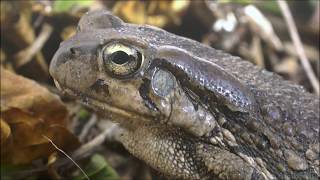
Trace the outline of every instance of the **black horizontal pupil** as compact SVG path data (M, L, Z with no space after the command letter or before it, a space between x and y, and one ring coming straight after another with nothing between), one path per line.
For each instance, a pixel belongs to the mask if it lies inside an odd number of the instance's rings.
M111 61L115 63L115 64L119 64L120 65L124 64L129 61L130 61L130 58L134 58L123 51L117 51L113 53L110 56Z

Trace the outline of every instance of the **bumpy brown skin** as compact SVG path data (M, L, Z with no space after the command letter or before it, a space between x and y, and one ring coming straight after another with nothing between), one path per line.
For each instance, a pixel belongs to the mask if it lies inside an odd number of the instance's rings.
M301 87L284 80L275 74L259 68L246 61L206 46L192 40L177 36L159 29L148 26L137 26L124 23L119 19L103 11L88 13L80 20L78 33L71 39L62 43L53 60L50 67L50 73L65 92L75 96L86 104L110 117L121 125L122 134L119 139L130 152L167 176L186 179L204 179L208 178L225 179L319 179L319 98L312 94L308 93ZM103 69L103 63L98 60L99 49L106 43L119 38L125 39L142 47L146 57L146 61L151 63L153 59L162 57L157 57L157 51L167 44L182 50L182 57L186 51L191 61L200 58L220 66L222 71L231 74L235 80L227 75L220 75L225 81L225 87L234 86L241 91L239 95L252 101L252 108L243 108L235 112L229 109L232 105L223 97L215 99L216 103L207 102L198 99L197 102L213 109L220 104L229 104L219 109L217 113L224 116L215 116L216 120L213 129L201 137L181 124L169 123L163 123L157 120L160 115L155 109L160 107L161 100L153 95L150 88L143 84L151 79L147 74L148 65L144 65L145 74L139 74L129 80L118 80L107 75ZM205 93L191 85L198 83L193 81L183 83L182 79L187 79L186 74L192 79L198 73L180 74L171 71L178 83L174 94L182 103L181 108L190 102L182 88L188 87L198 98ZM186 63L191 66L191 71L200 72L196 69L199 65ZM175 116L170 113L170 117L183 118L182 114ZM171 68L176 69L169 65L161 68ZM217 95L210 90L209 94ZM145 91L140 91L143 86Z

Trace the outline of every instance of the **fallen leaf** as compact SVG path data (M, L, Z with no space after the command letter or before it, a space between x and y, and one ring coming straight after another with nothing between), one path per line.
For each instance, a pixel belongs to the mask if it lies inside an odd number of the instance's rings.
M11 130L8 124L1 118L0 117L0 122L1 136L0 143L2 146L2 143L6 141L10 135L11 134Z
M172 0L168 1L117 1L115 5L113 6L112 11L113 13L123 19L124 21L137 24L148 24L153 25L159 27L163 27L169 24L173 24L178 25L181 23L181 18L185 11L190 5L190 1L184 0Z
M1 144L3 148L1 148L1 162L13 164L27 164L39 158L48 158L48 156L57 150L42 136L47 136L60 148L66 151L72 150L79 146L79 143L76 137L66 128L67 124L68 112L66 108L58 97L50 92L45 88L36 83L36 82L15 74L1 68L1 115L2 119L1 124Z
M274 71L280 74L286 75L293 76L297 75L297 72L299 72L299 66L298 61L295 57L291 57L290 56L283 58L283 60L274 66Z

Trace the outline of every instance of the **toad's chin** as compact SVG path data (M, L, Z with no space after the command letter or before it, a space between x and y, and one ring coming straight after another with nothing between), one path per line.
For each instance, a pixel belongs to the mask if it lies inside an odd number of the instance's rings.
M80 101L80 103L99 112L103 112L104 115L109 116L113 121L113 116L121 117L123 119L134 119L138 120L142 122L149 122L153 119L155 119L155 117L148 115L142 114L124 109L115 106L110 104L109 102L103 101L101 100L86 94L78 90L72 89L67 87L63 87L58 81L54 80L54 82L56 86L62 93L72 97Z

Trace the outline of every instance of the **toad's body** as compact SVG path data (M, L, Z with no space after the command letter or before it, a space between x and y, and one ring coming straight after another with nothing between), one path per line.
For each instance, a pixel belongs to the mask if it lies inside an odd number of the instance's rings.
M317 179L319 175L319 98L306 92L301 87L282 80L279 76L261 69L241 59L203 45L192 40L177 36L153 27L133 25L124 23L119 19L104 11L97 11L86 14L80 21L76 35L61 44L51 63L50 72L61 89L77 98L94 109L103 113L119 124L122 132L119 140L132 154L143 160L155 169L170 177L189 179L204 179L208 178L225 179L282 179L286 178L309 179Z

